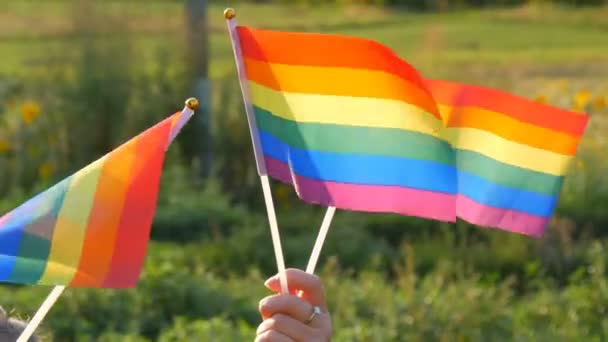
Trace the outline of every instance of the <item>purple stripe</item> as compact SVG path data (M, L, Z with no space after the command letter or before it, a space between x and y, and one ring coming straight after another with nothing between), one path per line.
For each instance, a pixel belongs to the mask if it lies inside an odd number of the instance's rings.
M512 232L538 237L542 236L549 219L544 217L536 216L516 211L496 208L480 204L462 195L458 195L456 201L457 216L468 222L477 225L498 228Z
M10 211L8 214L7 212L4 216L0 217L0 227L1 227L7 222L8 222L10 214L12 213Z
M293 185L299 197L306 202L348 210L368 212L390 212L403 215L433 219L450 222L454 222L457 214L459 218L476 225L497 228L508 231L536 237L541 237L550 219L517 211L496 208L480 204L462 195L455 196L442 193L419 190L403 187L354 184L321 181L293 174L287 164L267 156L264 157L269 176L282 182Z
M338 209L368 212L389 212L403 215L420 217L450 222L455 222L455 203L453 195L396 186L385 186L352 184L321 181L292 174L287 164L272 158L265 156L265 162L269 176L285 183L293 185L299 197L306 202L328 206L334 206Z
M184 109L180 114L179 112L179 117L177 121L170 130L169 137L167 145L166 150L168 150L169 146L180 132L185 125L193 115L195 111L188 109ZM168 119L166 120L170 120L172 119Z

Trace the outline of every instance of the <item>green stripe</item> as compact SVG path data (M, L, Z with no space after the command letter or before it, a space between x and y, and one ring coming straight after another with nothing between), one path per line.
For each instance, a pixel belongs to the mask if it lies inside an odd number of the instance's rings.
M366 154L402 157L413 159L433 161L453 166L453 153L448 143L425 134L418 132L387 128L373 128L367 127L312 123L301 123L284 119L273 115L268 111L255 107L256 118L259 129L280 139L291 146L303 149L314 150L325 152Z
M46 268L47 259L50 251L50 241L47 239L35 236L25 233L20 243L20 254L15 261L15 266L9 280L12 282L23 284L36 284Z
M56 223L57 217L62 206L64 198L70 184L72 177L68 177L41 194L42 197L36 206L32 215L35 219L26 225L20 242L19 251L9 281L16 283L29 284L37 284L46 269L48 256L50 252L53 233Z
M281 118L259 107L254 107L255 111L257 124L259 129L276 137L293 147L325 152L366 154L391 156L430 161L453 165L454 151L447 142L422 133L390 128L365 127L314 123L297 122ZM456 164L461 171L476 175L497 184L523 190L552 195L556 195L562 185L562 177L542 173L505 164L478 153L469 151L457 150L456 155Z
M479 176L494 183L519 189L534 192L551 195L557 195L562 185L563 177L543 173L514 166L499 162L484 155L475 152L464 150L457 150L456 156L457 162L457 168L462 171Z

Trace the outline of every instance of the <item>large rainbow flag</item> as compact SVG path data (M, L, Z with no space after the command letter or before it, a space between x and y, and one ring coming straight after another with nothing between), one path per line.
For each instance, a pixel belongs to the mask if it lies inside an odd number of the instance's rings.
M537 236L541 235L555 208L563 180L588 121L588 116L541 104L496 90L422 78L414 68L381 44L359 38L335 35L270 31L236 26L236 40L240 51L266 170L271 177L293 185L300 198L307 202L349 210L373 212L390 212L452 222L458 217L474 224Z
M64 285L74 287L123 288L136 286L145 257L150 228L155 211L160 177L165 153L169 145L193 114L192 109L186 108L159 123L72 175L0 218L0 282L25 284Z

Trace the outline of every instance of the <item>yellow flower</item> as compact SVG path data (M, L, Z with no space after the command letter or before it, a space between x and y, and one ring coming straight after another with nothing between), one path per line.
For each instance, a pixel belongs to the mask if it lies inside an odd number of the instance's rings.
M591 99L592 95L590 91L584 89L576 93L574 99L575 107L577 108L581 108L581 109L585 108Z
M10 149L10 144L8 140L4 138L0 138L0 154L2 154L7 153Z
M46 162L39 166L39 176L45 181L49 180L54 170L54 165L50 162Z
M30 124L33 123L40 113L40 106L37 104L33 102L27 102L22 106L21 111L21 116L23 120L26 124Z
M537 102L542 104L546 104L547 102L547 97L543 95L538 96L535 100Z
M606 108L607 104L606 98L602 97L597 97L593 103L593 109L598 110L598 111L603 109Z

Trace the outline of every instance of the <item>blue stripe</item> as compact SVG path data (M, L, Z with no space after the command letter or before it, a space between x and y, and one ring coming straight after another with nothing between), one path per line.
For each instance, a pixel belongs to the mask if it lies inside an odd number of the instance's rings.
M425 190L454 194L458 192L481 204L499 208L519 211L533 215L546 217L551 216L557 201L557 196L548 195L514 188L494 183L486 179L467 172L457 171L454 167L434 162L399 157L361 154L325 152L295 148L288 145L264 131L260 131L260 137L264 154L270 157L289 164L293 172L301 176L318 180L345 183L371 185L400 186Z
M33 219L33 211L38 202L41 201L42 193L41 193L26 202L22 205L11 212L8 221L3 224L0 228L0 281L8 281L13 270L21 239L24 233L25 228Z
M45 192L39 204L47 206L48 210L41 212L25 227L24 232L25 235L21 237L19 252L11 275L8 280L9 282L25 284L33 284L37 282L43 274L45 270L52 243L52 237L55 227L57 218L62 207L64 199L69 187L72 177L68 177ZM50 239L45 241L41 236L36 240L28 239L27 235L33 235L31 225L38 224L38 220L51 218L53 219L45 223L51 226ZM38 242L32 245L32 241Z
M478 203L498 208L514 210L537 216L547 217L551 216L558 199L554 196L512 188L494 183L476 175L461 171L458 171L458 192Z
M373 185L398 186L445 193L455 194L456 190L455 177L455 168L451 166L434 162L396 157L358 154L343 154L300 149L291 147L269 134L259 131L264 154L281 161L289 164L296 174L306 177L319 180L346 183Z
M0 254L0 282L10 282L8 275L11 273L15 263L15 258L17 258L13 255L8 255Z
M0 281L11 281L11 276L14 270L16 259L22 251L19 250L22 238L25 233L27 227L42 216L48 215L57 217L62 205L64 196L68 189L72 177L68 177L45 191L37 195L15 209L11 212L9 218L0 228ZM47 204L52 203L47 212L40 212L36 217L35 214L38 206Z

